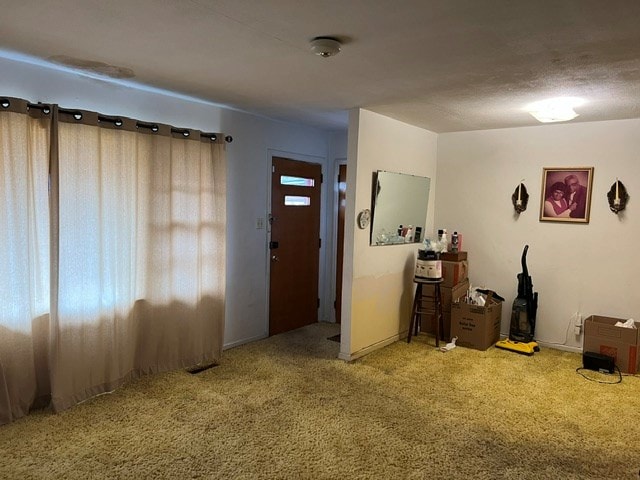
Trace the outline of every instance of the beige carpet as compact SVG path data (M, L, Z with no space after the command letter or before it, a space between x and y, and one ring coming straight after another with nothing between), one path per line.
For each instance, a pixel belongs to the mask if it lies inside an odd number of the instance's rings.
M418 479L460 478L467 479L637 479L640 468L640 377L624 377L622 384L608 385L587 381L574 372L581 363L580 355L546 349L531 358L493 348L485 352L458 348L444 354L432 348L432 338L421 335L410 344L401 341L350 364L336 359L340 344L326 339L339 331L334 324L319 324L224 352L222 365L195 375L181 371L138 379L115 393L99 397L57 415L40 411L0 429L0 479ZM607 382L613 379L593 372L593 377Z

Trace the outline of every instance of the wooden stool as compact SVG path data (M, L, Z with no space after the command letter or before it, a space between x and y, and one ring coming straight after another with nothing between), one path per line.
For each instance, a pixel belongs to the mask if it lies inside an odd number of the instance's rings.
M417 336L421 327L422 319L422 315L430 315L435 316L435 339L436 347L439 347L439 341L444 334L443 313L442 306L441 291L440 286L443 280L430 280L414 277L414 281L417 285L413 303L412 314L407 341L410 344L412 335ZM433 285L433 295L429 295L423 292L423 285Z

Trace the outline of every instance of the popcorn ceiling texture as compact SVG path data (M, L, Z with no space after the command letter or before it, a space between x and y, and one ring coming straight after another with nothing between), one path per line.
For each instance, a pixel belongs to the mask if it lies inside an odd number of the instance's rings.
M184 479L193 478L222 479L470 479L612 479L637 478L640 462L636 446L639 431L640 379L624 376L622 384L606 385L588 381L574 372L581 364L580 354L544 349L531 358L492 348L483 352L458 347L444 354L434 349L432 337L421 334L409 344L399 341L350 364L337 359L339 344L326 339L339 331L338 325L317 324L224 352L221 365L194 375L179 371L139 378L111 394L101 396L56 415L43 410L0 428L0 478L41 479ZM612 378L589 371L590 376L605 382Z
M102 0L12 1L5 1L0 23L0 48L42 59L65 56L64 65L118 77L124 67L142 85L163 89L281 121L306 124L329 130L345 130L348 125L348 110L360 107L437 133L540 125L524 108L531 102L562 96L577 96L587 100L572 123L637 118L640 110L640 37L638 25L640 2L632 0L599 1L595 0L532 1L528 0L440 1L411 0L321 1L276 0L248 1L154 1L106 2ZM336 36L344 43L341 54L321 60L310 51L309 40L316 36Z

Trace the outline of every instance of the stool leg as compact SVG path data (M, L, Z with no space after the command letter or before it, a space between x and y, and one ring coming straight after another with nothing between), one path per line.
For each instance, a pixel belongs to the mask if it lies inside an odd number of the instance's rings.
M422 315L420 306L423 299L422 297L423 293L422 291L423 285L419 284L417 287L415 307L416 316L416 320L414 326L414 335L417 336L422 327L421 322L422 324Z
M441 298L440 296L438 304L439 308L440 328L440 339L442 340L446 340L444 334L444 317Z
M441 327L443 330L442 320L441 297L440 284L436 284L434 290L434 300L435 330L435 341L436 347L439 347L439 343L441 332Z
M416 329L415 335L417 335L418 323L417 325L418 320L417 315L418 315L417 310L418 300L421 295L421 286L419 283L416 288L412 309L411 321L410 322L407 340L408 343L410 343L412 335L412 332L415 327L415 331Z

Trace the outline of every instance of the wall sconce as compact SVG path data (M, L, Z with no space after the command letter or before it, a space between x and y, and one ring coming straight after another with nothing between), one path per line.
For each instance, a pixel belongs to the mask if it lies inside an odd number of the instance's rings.
M522 212L526 210L528 202L529 196L527 192L526 186L522 183L524 180L523 178L511 197L516 213L520 214Z
M629 198L627 191L623 183L616 178L616 182L611 186L611 188L607 194L610 210L616 214L625 209Z

